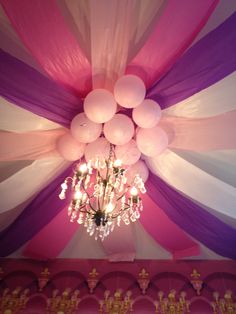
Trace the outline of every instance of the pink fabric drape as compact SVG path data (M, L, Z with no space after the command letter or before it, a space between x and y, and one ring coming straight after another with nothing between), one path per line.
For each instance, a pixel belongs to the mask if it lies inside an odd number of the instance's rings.
M197 152L214 150L231 149L236 149L236 110L234 110L229 112L219 115L207 118L202 118L196 119L190 118L186 118L170 116L164 116L161 121L160 126L164 128L167 132L169 137L170 144L169 145L170 148L176 148L195 151Z
M169 219L166 215L151 199L147 194L142 196L144 203L144 207L145 213L141 214L140 221L148 233L164 248L170 252L171 252L174 259L182 258L190 256L195 256L199 255L199 245L190 238L185 232Z
M44 260L45 259L52 259L56 258L68 243L80 226L76 223L71 223L69 220L66 209L64 209L47 225L38 233L33 237L24 249L23 254L28 257L33 258Z
M179 57L190 44L206 22L219 0L204 0L194 1L184 0L178 1L174 0L170 0L160 19L160 20L149 39L129 65L127 69L127 73L135 74L141 77L146 84L147 88L151 87L155 81L157 81L176 61Z
M40 259L56 258L64 249L79 227L78 223L70 223L69 220L66 209L64 209L45 227L35 236L32 238L24 250L24 255L28 257ZM120 228L115 228L113 232L101 243L107 256L110 261L134 261L136 251L135 246L135 241L133 233L132 226L126 226L122 223Z
M52 0L43 1L39 0L32 1L30 0L14 1L2 0L0 1L16 31L32 54L36 58L43 68L54 80L63 84L63 85L76 91L83 97L91 88L91 66L81 50L79 45L67 25L57 6L56 1Z
M0 149L0 161L26 160L35 160L45 158L55 157L60 156L56 149L56 142L62 135L66 133L66 129L60 128L60 129L41 131L34 131L25 133L21 133L9 132L0 131L0 140L1 144Z
M184 233L178 226L174 224L150 198L149 196L145 195L144 198L145 214L142 214L140 220L147 232L165 249L171 253L174 259L197 255L199 254L199 246ZM45 227L35 236L33 237L24 250L24 255L28 257L40 259L56 258L61 253L75 233L78 227L78 223L70 223L67 214L67 210L64 209ZM122 223L120 227L116 227L112 233L102 243L103 248L107 255L107 258L111 261L133 261L136 253L135 241L135 237L132 226L133 225L127 226ZM155 224L152 223L155 219Z

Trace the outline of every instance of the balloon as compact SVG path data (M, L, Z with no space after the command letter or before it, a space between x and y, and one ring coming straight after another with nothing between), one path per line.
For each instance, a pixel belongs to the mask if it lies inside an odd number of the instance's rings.
M133 109L132 116L135 123L139 126L143 128L151 128L157 125L161 117L161 109L158 103L150 99L145 99L139 106Z
M154 127L149 129L146 129L140 128L137 133L136 138L137 145L140 151L145 155L150 157L154 157L156 155L160 154L165 150L168 145L168 137L164 130L157 126Z
M139 159L141 155L141 153L138 148L136 143L132 138L128 143L123 145L119 145L115 147L115 152L116 158L121 160L123 165L131 165L137 162Z
M87 162L90 160L95 161L97 157L100 160L104 159L108 159L109 157L110 147L110 143L103 137L101 137L99 138L93 142L88 144L85 148L85 158Z
M132 108L136 107L143 101L145 97L146 89L144 83L138 76L132 75L125 75L121 77L120 77L115 84L114 89L114 96L117 103L126 108Z
M130 185L132 183L135 176L136 175L138 174L142 179L144 183L147 181L149 175L149 171L144 161L139 160L139 161L135 163L135 164L128 168L128 170L126 172L127 181Z
M116 114L112 119L104 124L104 134L107 140L111 143L117 145L121 145L125 144L129 142L133 136L134 132L134 125L131 119L125 115L123 114Z
M84 152L85 145L84 143L80 143L75 140L70 133L67 133L61 137L57 142L57 149L61 156L65 159L69 161L74 161L79 159L83 156Z
M100 136L102 129L102 124L95 123L88 119L85 113L80 113L73 118L70 128L71 128L71 133L74 138L78 141L84 143L89 143L94 141Z
M116 102L112 93L104 89L96 89L92 91L86 96L86 97L84 101L84 111L87 117L92 121L98 123L103 123L108 121L113 117L116 112L117 106Z

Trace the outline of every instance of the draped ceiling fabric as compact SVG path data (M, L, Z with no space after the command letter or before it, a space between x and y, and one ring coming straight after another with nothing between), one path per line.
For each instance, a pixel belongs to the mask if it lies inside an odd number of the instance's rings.
M105 258L111 261L131 261L137 258L171 259L190 258L216 259L229 258L236 259L235 245L236 241L236 87L236 1L201 0L197 1L153 0L98 1L92 0L34 0L0 0L0 174L0 257L30 257L38 259L59 258ZM58 197L61 181L72 172L73 164L62 159L56 149L56 142L67 130L73 117L83 110L83 99L92 88L105 88L111 90L117 78L126 73L136 74L143 79L147 88L147 97L156 100L163 110L161 125L169 136L169 147L161 155L144 159L150 171L144 203L144 210L138 223L118 228L102 243L88 236L85 229L69 222L67 218L67 200L60 201Z

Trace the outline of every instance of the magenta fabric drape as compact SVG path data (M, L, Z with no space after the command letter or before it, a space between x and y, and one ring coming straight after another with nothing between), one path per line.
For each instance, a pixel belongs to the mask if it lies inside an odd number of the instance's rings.
M0 0L3 6L16 31L19 35L25 45L47 73L57 82L58 82L82 96L86 95L91 89L91 67L87 59L84 55L79 45L67 25L57 6L56 1L52 0L43 1L39 0L25 0L19 1L15 0L11 1L5 0Z

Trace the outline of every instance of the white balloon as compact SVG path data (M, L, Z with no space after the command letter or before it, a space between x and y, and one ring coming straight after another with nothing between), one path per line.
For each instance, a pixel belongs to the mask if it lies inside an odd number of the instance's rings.
M145 84L144 83L138 76L132 75L125 75L121 77L120 77L115 84L114 89L114 96L118 104L126 108L132 108L136 107L144 100L146 92Z
M70 127L72 136L78 141L84 143L89 143L94 141L100 136L102 129L102 124L95 123L88 119L85 113L81 113L77 115L73 118L73 119Z
M70 133L67 133L61 137L57 142L56 147L57 145L57 149L61 156L66 160L70 161L74 161L79 159L83 156L85 147L85 145L84 143L80 143L75 140Z
M158 103L150 99L145 99L139 106L133 109L132 116L135 123L139 126L143 128L151 128L157 125L160 120L161 116L161 109Z
M84 154L85 156L86 161L88 162L89 160L94 161L98 158L100 160L108 159L109 157L110 147L110 143L103 137L101 137L99 138L93 142L86 145Z
M147 181L149 175L149 171L147 166L146 165L144 161L140 160L139 161L135 163L135 164L128 168L128 169L126 172L127 181L130 185L133 181L136 174L137 175L138 174L142 179L144 183Z
M123 165L131 165L135 163L140 159L141 153L138 148L136 143L135 140L131 139L128 143L123 145L119 145L115 147L115 152L116 158L121 160Z
M84 111L87 117L92 121L98 123L103 123L108 121L113 117L116 112L117 106L116 102L112 93L104 89L96 89L92 91L86 96L86 97L84 101Z
M165 131L156 125L155 127L147 129L140 128L137 133L136 138L137 145L140 151L145 155L151 157L153 157L159 154L160 154L167 148L168 144L168 137Z
M111 143L117 145L123 145L129 142L133 136L134 134L134 125L131 119L125 115L123 114L116 114L112 119L104 124L104 134L107 140Z

